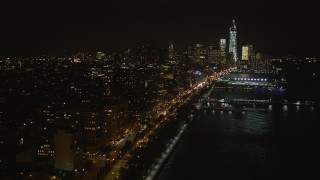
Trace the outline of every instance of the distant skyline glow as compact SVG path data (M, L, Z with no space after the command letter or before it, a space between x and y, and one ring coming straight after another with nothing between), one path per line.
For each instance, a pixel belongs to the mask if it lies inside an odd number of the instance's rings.
M144 0L138 2L116 1L104 1L96 0L88 2L81 0L75 1L46 3L38 0L31 0L27 2L21 2L17 0L2 3L0 14L1 27L0 34L1 43L0 48L0 54L17 54L66 53L84 51L95 52L99 51L106 52L122 52L126 48L133 48L144 45L150 45L159 48L168 47L168 40L174 40L176 50L184 50L189 46L197 43L218 45L220 39L229 39L229 32L230 22L235 18L238 28L238 48L245 44L252 44L259 53L274 55L316 56L320 56L317 44L320 40L320 26L317 22L317 7L315 1L308 1L294 2L286 0L282 1L268 1L264 0L257 2L252 0L238 1L233 0L223 1L211 1L207 0L199 1L193 0L181 1L157 0L151 2Z

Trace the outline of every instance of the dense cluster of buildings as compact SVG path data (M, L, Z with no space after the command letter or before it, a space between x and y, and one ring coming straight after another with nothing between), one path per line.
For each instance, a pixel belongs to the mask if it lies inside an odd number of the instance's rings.
M74 171L84 166L86 160L91 160L106 154L112 150L114 143L131 131L137 131L149 126L157 115L164 110L173 99L182 97L191 88L214 71L208 60L206 48L202 45L197 45L188 53L177 53L174 49L173 42L169 42L169 50L163 49L158 50L150 46L145 46L127 50L120 54L107 54L100 52L93 54L80 53L64 57L44 56L22 58L18 57L1 57L1 114L0 118L1 148L0 167L4 169L2 176L13 175L8 171L14 169L21 173L23 168L12 168L18 164L35 163L54 167L61 170ZM215 68L220 68L217 63Z
M211 45L196 44L183 52L176 51L174 42L170 40L168 48L157 49L151 46L144 46L133 49L128 49L121 53L106 54L100 51L94 54L82 53L65 56L8 57L0 55L0 77L1 81L0 92L0 162L1 176L24 176L34 170L25 169L34 165L44 167L48 166L67 171L77 171L84 167L86 160L92 160L111 151L115 142L133 130L138 131L149 126L157 115L175 99L182 97L199 82L214 72L233 66L237 66L239 70L247 71L249 70L268 71L270 59L254 52L252 45L242 45L242 54L240 61L237 52L236 29L234 20L230 31L230 42L228 47L226 39L220 39L217 45Z

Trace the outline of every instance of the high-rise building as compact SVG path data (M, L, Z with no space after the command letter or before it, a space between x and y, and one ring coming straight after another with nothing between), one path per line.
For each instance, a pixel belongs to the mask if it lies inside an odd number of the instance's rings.
M174 43L171 39L169 42L169 59L173 59L174 57Z
M207 48L202 44L195 44L195 46L191 49L190 54L191 55L190 58L191 58L193 62L198 63L206 63L208 59L207 58Z
M251 62L253 59L252 59L254 55L253 48L253 46L251 45L243 45L242 48L242 60Z
M84 149L85 155L87 159L93 158L98 154L99 148L103 143L103 139L106 140L107 138L107 133L103 132L104 127L101 122L104 118L103 117L103 109L98 105L88 101L80 104L80 110L79 114L80 120L83 123L84 127L83 134L84 145Z
M242 64L244 64L248 66L248 67L252 69L256 69L257 67L257 61L255 57L255 53L253 47L253 45L243 45L242 48L242 56L241 61L242 59Z
M220 39L220 43L219 43L221 55L221 60L224 65L226 62L226 39Z
M82 154L82 148L78 141L77 140L74 135L64 130L58 130L57 134L54 135L54 165L56 169L64 170L68 171L72 171L79 168L83 165Z
M208 62L212 64L220 64L222 59L221 58L221 51L220 46L213 45L209 45L208 52Z
M229 48L229 52L231 55L231 59L234 63L234 65L237 65L237 33L235 24L235 20L233 20L233 24L230 28L230 35Z

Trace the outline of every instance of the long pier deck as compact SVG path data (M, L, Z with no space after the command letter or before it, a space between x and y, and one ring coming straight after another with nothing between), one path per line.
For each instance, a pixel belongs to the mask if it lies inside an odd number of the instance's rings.
M227 104L243 105L256 104L275 105L273 104L288 105L305 106L313 106L316 104L313 102L307 102L309 101L303 102L298 102L300 101L295 102L281 101L263 100L259 100L241 99L237 99L225 100L207 99L205 102L211 103L222 104L222 103Z
M246 108L238 107L216 107L208 106L210 107L206 106L202 106L201 110L210 110L227 112L242 113L246 113L247 111L247 109Z

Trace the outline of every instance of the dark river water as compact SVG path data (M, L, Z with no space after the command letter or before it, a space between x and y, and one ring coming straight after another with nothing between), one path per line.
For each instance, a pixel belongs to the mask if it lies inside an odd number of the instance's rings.
M245 179L243 180L256 179L320 179L319 162L320 139L316 137L320 134L319 123L320 119L318 107L287 105L265 105L253 107L244 115L224 112L203 111L192 121L184 136L161 171L157 179L162 180L170 179L174 180L197 179ZM212 97L247 98L253 99L258 98L254 95L246 93L218 92L213 92ZM279 95L279 99L284 98Z

